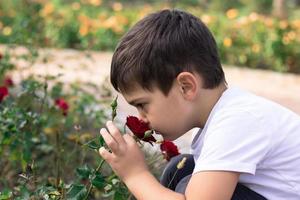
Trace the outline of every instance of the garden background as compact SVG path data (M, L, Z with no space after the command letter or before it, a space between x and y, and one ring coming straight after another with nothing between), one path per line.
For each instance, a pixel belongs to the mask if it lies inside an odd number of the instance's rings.
M300 47L300 0L263 0L259 1L241 0L193 0L177 1L133 0L119 1L97 0L0 0L0 174L0 199L132 199L126 187L101 159L96 151L103 143L98 133L106 120L111 119L112 109L110 105L117 94L111 88L108 78L112 52L121 36L135 23L147 14L165 8L176 8L189 11L203 20L213 32L219 47L220 55L224 65L227 79L230 85L237 85L284 105L300 114ZM165 163L158 146L145 145L143 147L152 172L158 177ZM136 114L134 108L129 107L119 95L116 121L122 131L127 114ZM181 152L188 152L188 145L191 139L191 133L175 142Z

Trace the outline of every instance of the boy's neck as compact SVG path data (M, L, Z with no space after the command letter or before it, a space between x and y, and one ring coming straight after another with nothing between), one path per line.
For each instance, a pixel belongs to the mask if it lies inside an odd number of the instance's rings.
M213 108L216 104L222 95L224 91L228 88L226 82L222 83L217 87L213 89L201 89L201 91L199 97L198 105L199 107L199 111L198 116L200 116L199 127L202 128L204 127Z

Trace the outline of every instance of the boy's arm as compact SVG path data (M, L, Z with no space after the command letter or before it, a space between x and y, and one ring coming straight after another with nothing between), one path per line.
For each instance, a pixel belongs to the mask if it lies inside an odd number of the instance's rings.
M112 122L108 122L107 125L108 131L102 128L100 132L111 151L111 153L102 147L99 151L100 154L112 168L115 172L125 183L129 189L138 200L186 200L184 199L191 200L230 200L239 178L239 174L234 172L217 171L205 172L200 172L192 176L192 177L187 187L185 196L170 190L160 184L148 169L142 152L134 140L130 135L126 134L122 136L119 131Z
M194 174L190 180L186 189L185 195L180 194L170 190L161 185L150 172L145 172L144 174L140 174L135 177L133 177L126 182L125 183L129 189L138 200L155 200L153 199L162 200L230 200L235 189L236 185L238 181L239 174L234 172L216 171L212 171L210 172L201 172Z

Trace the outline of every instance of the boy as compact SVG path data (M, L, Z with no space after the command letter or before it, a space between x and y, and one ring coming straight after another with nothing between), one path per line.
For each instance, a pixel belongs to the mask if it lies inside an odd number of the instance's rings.
M175 140L194 127L199 127L200 130L194 139L191 147L194 160L189 158L187 165L189 169L183 169L182 177L177 177L175 188L167 185L163 177L161 185L147 169L143 155L138 146L129 134L122 135L112 122L107 122L107 129L103 128L100 132L111 151L100 147L99 153L107 161L137 199L142 200L218 200L243 199L300 200L300 117L294 113L272 102L236 88L228 88L217 51L216 42L207 27L196 17L186 12L175 10L164 10L148 16L137 23L121 40L113 55L111 69L111 81L115 89L122 93L126 100L138 109L141 119L146 122L167 140Z

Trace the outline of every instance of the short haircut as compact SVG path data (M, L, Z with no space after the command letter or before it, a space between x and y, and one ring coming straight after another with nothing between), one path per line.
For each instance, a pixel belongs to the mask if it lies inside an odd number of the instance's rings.
M199 73L203 79L205 88L215 88L225 80L224 74L218 54L216 42L212 34L203 22L198 18L186 12L174 9L176 10L163 10L149 15L138 22L122 37L116 48L112 58L110 79L113 86L118 92L130 92L133 86L137 84L143 88L151 91L152 87L156 86L167 96L178 74L184 71Z

